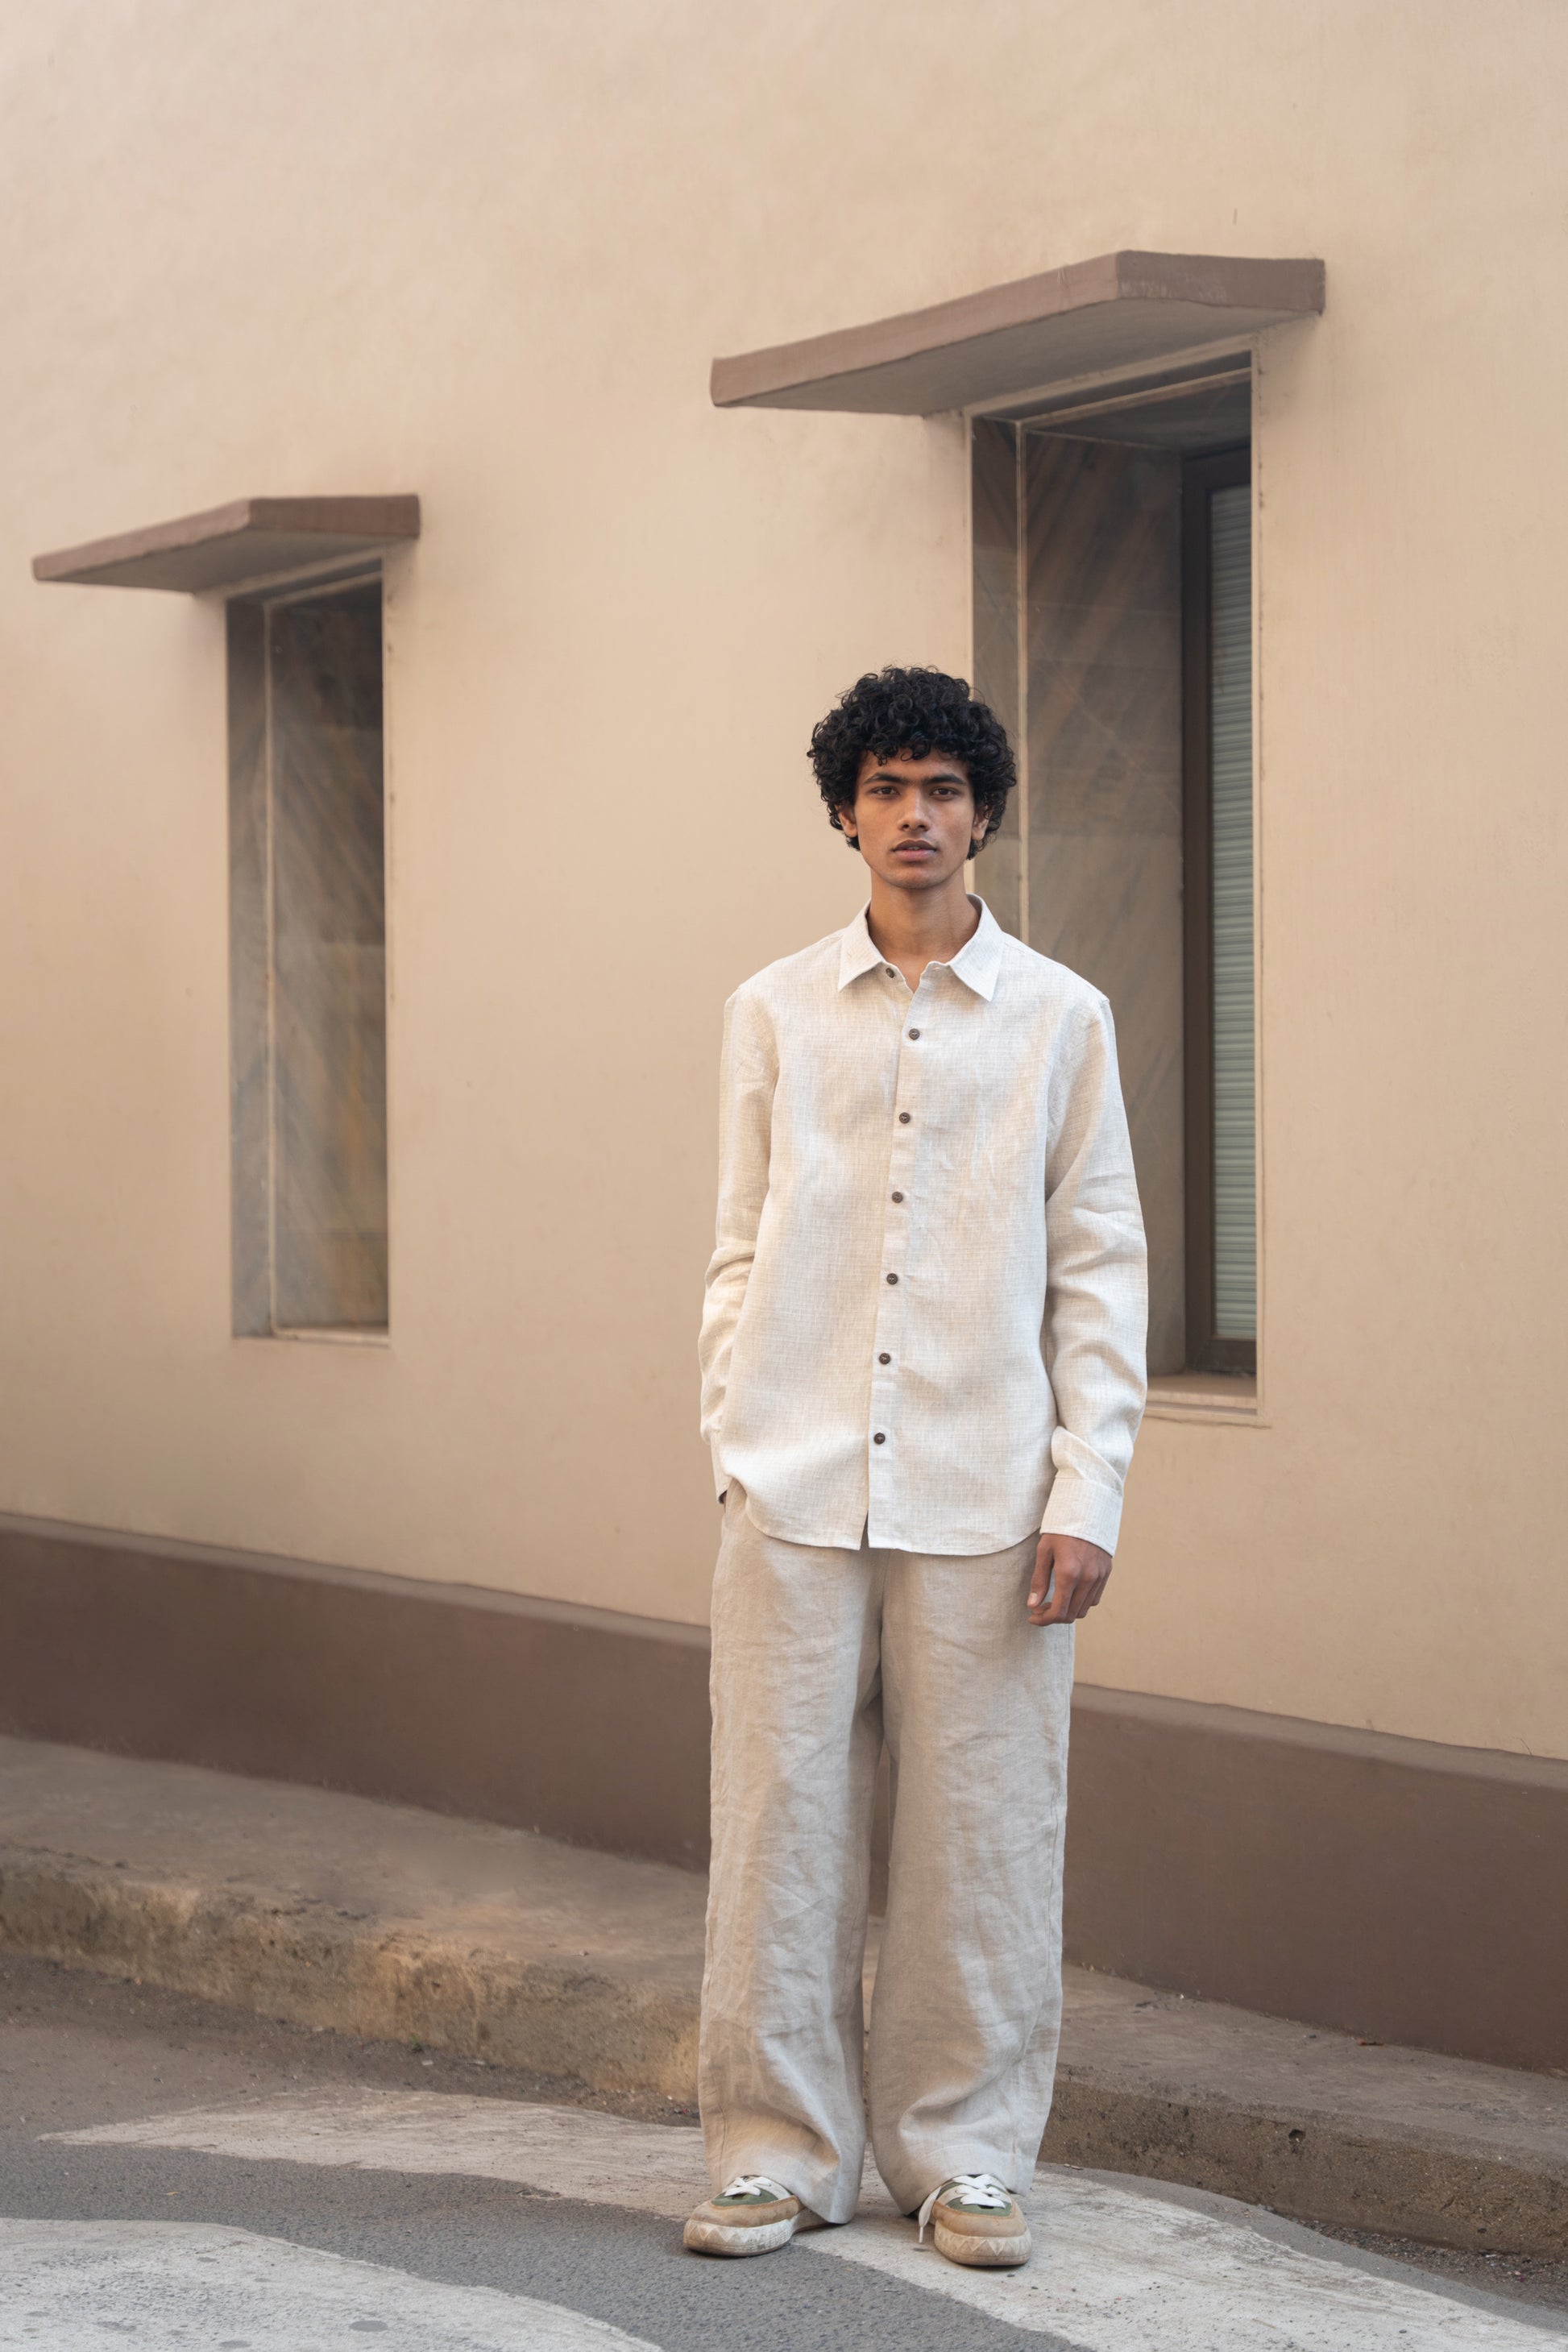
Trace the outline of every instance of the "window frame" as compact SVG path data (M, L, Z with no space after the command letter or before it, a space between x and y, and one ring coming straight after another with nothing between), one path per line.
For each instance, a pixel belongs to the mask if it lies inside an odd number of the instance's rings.
M1257 1376L1258 1340L1221 1336L1215 1329L1215 1195L1214 1025L1214 941L1211 725L1212 647L1210 497L1214 491L1253 483L1250 443L1184 459L1182 493L1184 1051L1184 1070L1187 1365L1190 1370Z

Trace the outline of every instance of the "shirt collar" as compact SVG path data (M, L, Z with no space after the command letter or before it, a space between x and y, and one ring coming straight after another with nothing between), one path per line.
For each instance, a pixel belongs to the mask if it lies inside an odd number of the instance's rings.
M1000 971L1004 934L984 900L971 893L969 902L979 909L979 924L972 937L945 967L974 993L988 1003L993 999ZM840 989L884 961L871 940L868 927L868 901L841 934L838 983Z

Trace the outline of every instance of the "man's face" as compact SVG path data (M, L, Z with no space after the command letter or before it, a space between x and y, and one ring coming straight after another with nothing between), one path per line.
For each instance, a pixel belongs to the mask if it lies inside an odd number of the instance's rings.
M869 752L862 760L853 807L839 810L841 826L856 842L874 874L891 887L917 892L947 884L973 853L984 831L984 818L977 817L973 793L963 764L942 753L917 760L903 755L883 760Z

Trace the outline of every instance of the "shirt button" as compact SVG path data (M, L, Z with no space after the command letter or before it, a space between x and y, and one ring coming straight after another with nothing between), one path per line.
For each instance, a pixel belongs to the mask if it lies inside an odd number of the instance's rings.
M902 1204L905 1196L900 1191L894 1191L890 1196L892 1202Z
M897 1285L899 1280L899 1276L897 1273L890 1272L887 1275L886 1279L889 1285Z
M910 1041L918 1041L921 1034L919 1028L912 1028L907 1033Z
M906 1111L899 1113L899 1123L907 1124L910 1123L911 1114Z
M894 967L886 967L886 972L888 977L897 977Z
M884 1352L879 1354L878 1360L880 1364L885 1366L889 1364L891 1360L890 1354Z
M883 1444L886 1441L884 1433L875 1433L873 1442L879 1445Z

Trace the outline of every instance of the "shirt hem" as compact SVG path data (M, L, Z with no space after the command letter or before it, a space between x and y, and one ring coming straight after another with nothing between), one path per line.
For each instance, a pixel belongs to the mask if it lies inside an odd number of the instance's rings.
M772 1539L808 1549L858 1552L864 1549L896 1551L936 1558L981 1558L1013 1549L1027 1539L1037 1539L1040 1532L1037 1515L1026 1516L1016 1533L994 1535L988 1532L937 1543L912 1541L898 1536L871 1537L866 1521L855 1531L805 1531L761 1510L749 1488L746 1492L746 1515L757 1530Z

